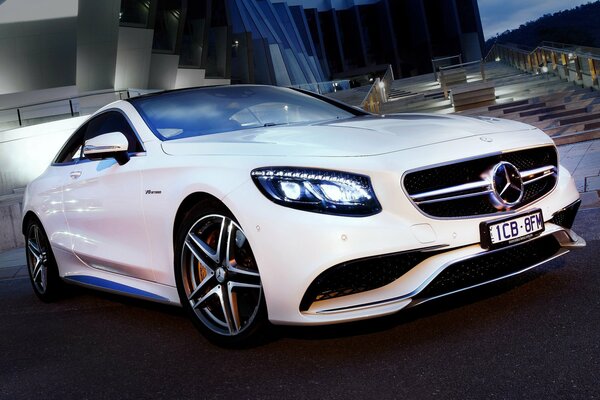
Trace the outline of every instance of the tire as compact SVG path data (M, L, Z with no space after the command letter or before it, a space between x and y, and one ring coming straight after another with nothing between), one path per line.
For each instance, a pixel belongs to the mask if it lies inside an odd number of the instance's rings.
M35 294L44 302L51 302L59 298L64 287L63 282L59 275L58 267L47 236L40 222L36 220L31 220L27 225L25 237L27 264L31 283Z
M224 206L212 201L204 201L199 203L186 214L177 232L175 246L175 276L181 303L195 325L205 337L215 344L225 347L241 347L256 343L268 324L266 307L258 267L250 246L243 231L231 213Z

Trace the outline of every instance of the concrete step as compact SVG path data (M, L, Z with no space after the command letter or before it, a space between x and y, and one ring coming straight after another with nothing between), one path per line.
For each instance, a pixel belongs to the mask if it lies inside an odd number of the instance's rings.
M538 117L538 121L543 121L553 119L555 119L566 116L570 116L579 114L587 112L587 107L578 107L580 108L576 108L564 111L553 113L542 115Z
M552 138L556 145L563 145L568 144L577 143L590 140L600 139L600 129L595 129L597 130L592 130L574 133L562 135L554 136Z
M503 109L503 113L504 115L533 109L544 107L546 106L546 103L542 102L543 103L538 103L521 105L516 107L507 108Z
M584 129L586 130L589 130L600 129L600 121L595 122L587 123L584 125Z
M595 119L583 122L568 124L559 125L556 121L550 121L550 123L546 125L542 122L535 123L534 125L541 129L549 135L552 136L570 134L592 130L599 128L594 125L600 121L600 117L596 111L593 115L597 115ZM582 114L581 116L588 115L586 114Z
M551 112L565 110L566 106L563 104L564 105L560 105L551 107L543 107L519 113L519 117L523 118L524 117L534 116L536 115L549 113Z
M559 126L561 126L583 122L592 121L598 119L600 119L600 114L595 113L591 114L590 114L578 116L575 117L562 119L557 121Z
M487 107L487 110L490 111L502 110L503 109L515 106L521 106L527 104L529 100L522 100L518 101L511 101L506 103L498 104L491 106Z

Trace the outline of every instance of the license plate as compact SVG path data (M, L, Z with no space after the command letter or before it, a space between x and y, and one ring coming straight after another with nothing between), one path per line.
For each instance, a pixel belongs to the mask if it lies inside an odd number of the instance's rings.
M482 247L489 249L490 248L500 247L520 242L531 238L538 235L545 230L544 225L543 216L541 210L536 210L531 212L498 220L481 223L480 228Z

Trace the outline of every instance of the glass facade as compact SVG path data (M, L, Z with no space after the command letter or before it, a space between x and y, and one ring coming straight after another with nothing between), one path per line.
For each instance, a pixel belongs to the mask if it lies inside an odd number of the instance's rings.
M291 0L122 0L120 18L121 26L149 28L154 30L153 52L179 55L179 68L203 68L207 77L229 78L232 83L256 83L282 85L308 85L383 71L391 64L397 77L431 72L431 58L461 54L466 62L481 56L483 37L476 0L348 0L341 1Z

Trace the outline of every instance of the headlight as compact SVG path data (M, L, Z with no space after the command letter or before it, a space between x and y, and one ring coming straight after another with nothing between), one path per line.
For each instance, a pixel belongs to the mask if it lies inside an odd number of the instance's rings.
M250 173L256 185L266 197L278 204L297 209L322 213L349 216L367 216L375 214L381 211L381 207L375 196L369 177L350 173L324 170L286 167L257 168Z

